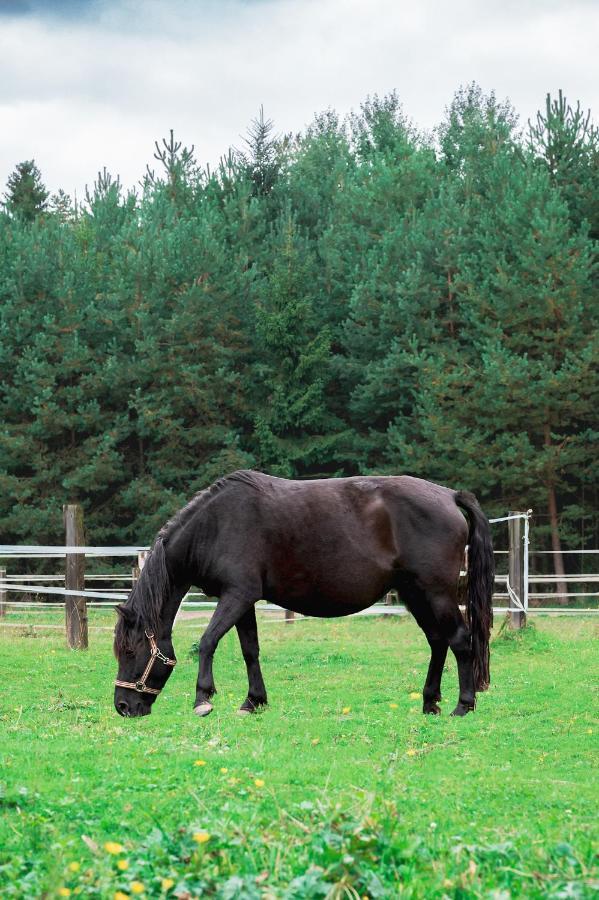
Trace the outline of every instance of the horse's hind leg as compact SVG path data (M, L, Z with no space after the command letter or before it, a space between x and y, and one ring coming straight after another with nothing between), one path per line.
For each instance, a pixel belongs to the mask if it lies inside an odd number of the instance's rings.
M459 700L451 715L463 716L475 708L475 697L470 632L459 609L456 593L449 591L441 593L427 593L431 607L441 632L446 638L457 662L459 683Z
M423 712L430 714L439 714L441 711L437 701L441 700L441 680L448 649L448 642L436 630L425 632L427 640L431 649L431 657L427 676L423 690Z
M246 595L230 591L223 593L207 628L200 641L199 648L200 653L199 668L194 706L194 711L197 715L204 716L210 713L213 708L210 699L216 691L212 670L214 653L222 637L253 607L254 599L248 599Z
M448 641L443 635L433 615L424 592L413 588L407 593L402 592L401 596L410 611L425 634L431 650L431 657L427 675L423 690L423 713L428 714L439 714L441 711L437 701L441 700L441 679L448 649Z
M267 703L267 696L259 661L259 644L255 608L253 605L236 624L239 639L247 670L249 687L247 696L239 710L241 714L254 712L257 708Z

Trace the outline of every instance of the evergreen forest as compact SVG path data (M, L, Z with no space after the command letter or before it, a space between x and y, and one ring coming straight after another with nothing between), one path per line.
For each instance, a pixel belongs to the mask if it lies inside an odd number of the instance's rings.
M134 190L124 190L117 175L103 170L77 203L63 191L51 196L33 159L19 163L7 181L0 211L0 518L2 543L63 543L61 505L78 501L84 508L88 540L95 544L144 543L194 493L235 468L253 468L294 479L358 474L410 474L475 492L488 515L533 507L536 547L599 547L597 468L598 346L599 132L583 105L548 95L535 119L520 124L511 106L473 85L458 90L434 134L422 133L405 115L397 95L368 98L357 112L343 119L329 109L299 135L280 135L262 111L214 169L198 164L195 149L182 146L173 133L158 141L144 177Z

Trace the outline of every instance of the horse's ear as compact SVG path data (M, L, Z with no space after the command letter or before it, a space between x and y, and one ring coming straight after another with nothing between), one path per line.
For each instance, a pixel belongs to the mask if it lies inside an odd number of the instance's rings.
M122 604L115 605L115 610L119 616L123 618L125 622L132 624L135 618L133 611L128 608Z

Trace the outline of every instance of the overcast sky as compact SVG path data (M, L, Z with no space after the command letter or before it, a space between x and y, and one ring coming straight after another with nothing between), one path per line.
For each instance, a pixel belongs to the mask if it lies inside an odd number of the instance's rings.
M127 186L135 186L152 158L154 140L167 135L171 127L185 145L195 144L197 161L214 163L245 130L262 103L278 132L302 130L316 112L332 107L342 114L357 108L367 96L397 90L407 114L421 128L431 129L441 120L455 90L473 80L514 105L523 125L544 102L545 94L562 88L571 102L578 99L599 119L599 1L591 0L322 0L0 0L0 195L17 162L35 157L48 189L81 193L104 165Z

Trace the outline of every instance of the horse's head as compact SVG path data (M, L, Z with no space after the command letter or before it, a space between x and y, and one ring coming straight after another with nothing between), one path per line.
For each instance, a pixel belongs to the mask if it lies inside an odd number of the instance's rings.
M118 662L118 671L115 683L114 705L120 716L135 717L150 714L152 706L169 677L176 662L171 638L155 633L130 609L125 606L116 606L119 617L115 631L114 652Z

